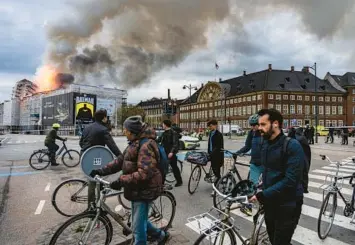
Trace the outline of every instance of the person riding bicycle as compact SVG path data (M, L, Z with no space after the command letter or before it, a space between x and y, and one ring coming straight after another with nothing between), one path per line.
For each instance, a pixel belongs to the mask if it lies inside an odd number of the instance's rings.
M59 129L61 124L55 123L52 125L52 129L48 134L45 139L45 145L48 149L50 153L50 158L51 166L57 166L60 164L56 163L56 153L59 148L59 146L55 143L56 139L63 141L66 141L66 139L60 137L57 132Z
M124 186L124 197L131 202L132 210L132 228L135 245L147 244L147 231L153 239L158 240L158 245L164 245L170 238L170 234L153 226L148 219L148 211L151 202L161 195L163 187L162 175L158 166L160 159L159 149L156 140L156 134L153 128L142 122L141 116L133 116L126 119L124 123L124 133L129 141L128 145L123 154L102 169L94 170L90 173L91 178L97 175L104 176L123 171L118 180L111 183L111 189L118 189ZM144 143L141 141L147 139Z

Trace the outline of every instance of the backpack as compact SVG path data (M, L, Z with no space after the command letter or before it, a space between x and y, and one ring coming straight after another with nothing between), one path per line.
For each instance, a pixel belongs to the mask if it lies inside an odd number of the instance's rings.
M167 155L163 146L157 143L158 147L158 151L160 156L160 161L158 162L158 166L157 166L161 173L164 179L168 172L169 166L169 160ZM148 139L148 138L144 138L140 140L139 145L139 150L141 146L142 145L149 140Z
M180 129L177 125L175 125L171 127L173 130L174 131L178 134L178 138L181 139L182 137L181 133L182 133L181 127Z

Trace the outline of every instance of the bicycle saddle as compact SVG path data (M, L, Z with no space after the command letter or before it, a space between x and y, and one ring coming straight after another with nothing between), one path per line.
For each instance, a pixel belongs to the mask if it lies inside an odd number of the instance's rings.
M241 196L248 196L248 198L250 198L256 194L257 190L257 189L253 182L249 180L243 180L239 182L238 182L231 192L232 193L232 197Z

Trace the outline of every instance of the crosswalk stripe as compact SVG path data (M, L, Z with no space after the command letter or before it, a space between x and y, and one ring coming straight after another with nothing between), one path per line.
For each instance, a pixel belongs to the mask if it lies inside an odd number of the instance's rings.
M322 170L318 169L311 171L314 173L329 174L334 175L335 173L336 172ZM339 176L348 176L352 174L341 172L339 172Z
M345 164L347 165L343 165L339 168L342 169L348 169L355 170L355 168L354 164ZM337 166L335 164L331 164L328 166L335 167Z
M333 244L340 245L348 245L348 243L345 243L333 238L329 237L323 241L320 240L318 236L317 232L298 225L292 238L292 240L300 243L306 245L322 244L325 245L335 245ZM248 216L243 213L238 209L236 210L232 210L231 212L236 215L251 222L253 222L252 217ZM265 223L264 222L263 227L265 227Z
M348 169L340 168L340 172L354 173L354 170ZM322 167L322 169L331 170L337 171L336 170L338 169L336 167L332 167L324 166L326 167Z
M314 179L323 181L322 182L322 184L325 180L326 176L324 175L325 176L310 174L308 174L309 179ZM352 187L350 186L348 181L344 181L343 186L345 186ZM329 177L327 181L330 181Z
M309 187L320 188L320 190L323 190L319 187L323 185L323 184L315 182L309 181L308 184ZM342 194L351 195L352 195L353 191L352 189L344 188L342 188L341 191Z
M304 197L307 198L321 202L322 202L323 198L323 194L322 194L311 192L307 193L306 194L305 192ZM345 207L345 205L341 198L340 198L338 194L337 198L338 202L338 206L343 207ZM318 208L319 208L322 206L320 205ZM326 196L326 193L325 194Z

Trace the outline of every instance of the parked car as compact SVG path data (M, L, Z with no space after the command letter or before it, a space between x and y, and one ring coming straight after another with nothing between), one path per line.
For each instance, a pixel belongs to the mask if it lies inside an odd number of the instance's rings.
M182 136L179 140L179 150L193 150L200 146L200 143L198 138L184 135L182 135ZM156 130L157 138L158 140L160 136L161 137L164 131L165 130Z

